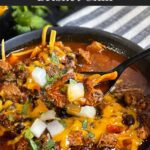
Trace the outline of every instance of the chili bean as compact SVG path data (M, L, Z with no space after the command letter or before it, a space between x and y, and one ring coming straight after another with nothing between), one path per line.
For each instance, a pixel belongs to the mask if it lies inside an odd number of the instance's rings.
M122 123L128 126L132 125L136 122L135 121L134 117L130 114L127 114L123 115L123 118Z

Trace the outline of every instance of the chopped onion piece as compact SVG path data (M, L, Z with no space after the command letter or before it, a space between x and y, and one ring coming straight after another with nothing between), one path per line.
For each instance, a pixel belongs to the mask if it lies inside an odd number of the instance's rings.
M32 78L33 76L34 81L42 87L46 84L47 80L46 79L46 73L45 69L39 67L35 67L35 68L32 73Z
M33 133L35 137L39 138L42 134L46 128L46 124L42 121L40 119L36 119L32 125L30 129L32 133Z
M84 97L84 87L83 83L76 83L72 84L69 84L68 87L67 93L69 101L72 102L78 100L79 100L79 99Z
M64 127L59 121L55 120L56 121L53 121L47 124L47 128L51 135L53 137L58 134L64 131Z
M80 116L91 118L94 118L96 114L96 110L95 107L91 106L84 106L82 107L81 108L80 114L79 112L77 115Z
M42 113L42 114L40 118L40 119L44 121L49 120L55 119L56 117L56 112L54 110L50 110L44 113Z

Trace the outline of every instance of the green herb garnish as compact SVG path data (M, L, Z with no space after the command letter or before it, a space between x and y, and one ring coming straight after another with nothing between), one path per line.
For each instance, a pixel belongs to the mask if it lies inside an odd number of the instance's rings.
M23 64L19 64L21 65L18 65L18 70L23 71L25 70L25 66Z
M36 144L33 140L34 135L33 134L29 128L27 130L26 128L25 135L24 133L25 138L29 140L32 150L37 150L38 148Z
M52 53L51 56L51 61L55 64L59 64L59 59L55 53Z
M31 139L30 140L29 139L32 150L38 150L38 148L35 142Z
M21 113L25 115L27 115L28 110L29 106L29 102L28 99L24 105L23 104L22 112Z
M11 114L8 115L8 120L10 121L14 121L14 116Z
M88 123L87 119L86 121L85 119L82 123L82 127L84 130L87 129Z
M63 70L59 72L50 77L47 73L47 76L46 74L47 84L45 85L52 84L63 76L66 72L66 70Z
M29 140L33 138L34 136L30 129L26 129L25 134L25 138Z
M89 138L93 138L95 136L94 133L90 132L89 131L88 136Z
M46 145L46 150L52 150L54 148L55 144L55 142L50 139L49 139Z

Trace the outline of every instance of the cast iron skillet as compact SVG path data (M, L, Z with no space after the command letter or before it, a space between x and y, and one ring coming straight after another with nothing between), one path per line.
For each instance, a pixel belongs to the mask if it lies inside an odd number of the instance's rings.
M74 42L89 42L94 40L99 41L103 43L112 49L112 50L117 52L128 57L129 57L136 54L137 53L142 51L145 49L143 49L137 45L128 40L117 35L102 31L101 30L84 28L74 27L53 27L55 28L50 28L47 35L49 38L49 34L51 29L55 29L57 32L57 39L60 40L69 42L73 41ZM37 30L35 31L29 32L22 35L20 35L9 40L5 42L5 47L7 55L8 54L18 48L24 47L26 45L33 42L37 42L41 40L41 36L42 30ZM148 58L145 58L139 62L137 64L142 73L143 73L149 82L150 85L150 57L146 57ZM150 138L140 149L144 150L148 150L150 147ZM150 93L150 89L146 92Z

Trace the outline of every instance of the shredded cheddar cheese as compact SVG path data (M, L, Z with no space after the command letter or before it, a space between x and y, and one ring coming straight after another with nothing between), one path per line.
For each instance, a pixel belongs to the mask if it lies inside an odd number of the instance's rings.
M12 53L12 55L17 56L21 56L26 55L32 53L34 49L28 49L30 50L26 50Z
M4 14L8 9L8 6L0 6L0 16Z
M93 140L95 141L93 142L98 142L98 139L99 141L101 135L107 131L106 126L109 124L114 124L120 126L124 129L124 132L120 133L121 134L116 134L117 140L119 141L120 145L124 143L122 142L127 139L131 141L132 145L129 145L133 147L132 148L131 150L137 150L138 146L141 142L141 139L137 136L136 129L139 125L139 124L136 120L135 124L130 126L127 132L126 130L126 126L122 124L122 116L123 112L126 112L133 115L136 119L136 113L134 109L130 108L126 109L122 106L120 104L116 103L116 100L111 96L113 95L106 95L105 97L105 101L107 102L111 102L111 105L106 106L103 111L102 114L102 118L88 119L89 118L79 117L71 117L63 120L66 124L67 127L66 128L63 132L57 135L53 138L56 142L60 141L62 149L65 150L69 149L68 148L69 143L68 138L70 132L73 131L81 131L84 137L86 137L89 131L90 132L94 134ZM86 130L83 129L82 124L82 122L86 119L88 123L87 128ZM93 126L90 125L92 124Z
M46 44L46 39L48 28L51 26L49 25L48 25L44 27L42 33L42 45L45 46Z
M6 60L5 51L5 47L4 38L1 43L1 47L2 59L4 62Z
M54 48L54 44L56 40L56 31L54 30L52 30L50 35L50 39L49 46L51 52L52 52Z

